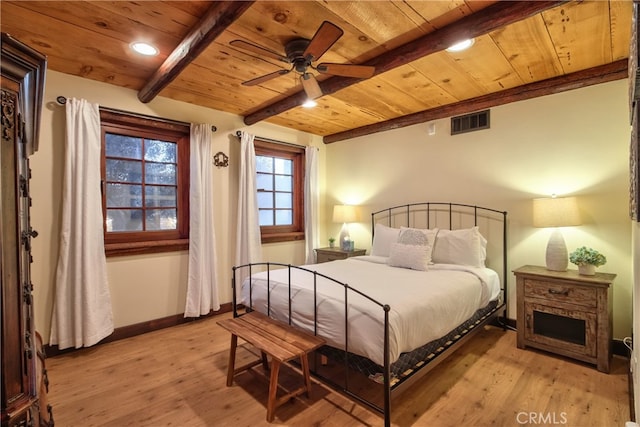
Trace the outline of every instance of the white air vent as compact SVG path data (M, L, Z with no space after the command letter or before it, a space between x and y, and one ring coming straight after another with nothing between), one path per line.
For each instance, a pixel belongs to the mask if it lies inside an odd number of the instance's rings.
M451 135L452 135L490 128L490 109L451 118Z

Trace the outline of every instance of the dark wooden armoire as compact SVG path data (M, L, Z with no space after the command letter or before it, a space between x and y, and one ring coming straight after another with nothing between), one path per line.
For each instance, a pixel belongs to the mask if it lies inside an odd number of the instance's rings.
M1 384L1 427L53 425L50 409L46 403L46 394L41 390L46 379L41 341L36 333L34 324L33 285L30 272L33 259L31 253L31 241L37 234L30 224L31 198L29 192L30 169L28 157L37 150L46 65L46 60L44 56L3 32L0 62L1 73L0 196L0 229L1 329L1 355L2 359Z

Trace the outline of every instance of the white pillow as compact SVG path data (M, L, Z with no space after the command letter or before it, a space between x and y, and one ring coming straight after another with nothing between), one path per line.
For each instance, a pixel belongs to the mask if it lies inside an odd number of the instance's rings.
M432 229L420 229L405 227L400 227L400 234L398 238L398 243L408 244L413 245L428 245L432 247L434 246L435 240L438 232L438 228Z
M422 271L427 271L431 256L431 245L414 245L410 244L394 243L391 247L388 263L391 266L405 268Z
M379 223L376 223L375 228L373 242L371 252L371 256L376 256L389 257L391 245L397 242L400 229L389 227Z
M484 267L486 256L486 239L480 234L478 226L466 229L452 230L440 230L437 235L432 253L432 259L434 263L440 263L466 265L477 267Z

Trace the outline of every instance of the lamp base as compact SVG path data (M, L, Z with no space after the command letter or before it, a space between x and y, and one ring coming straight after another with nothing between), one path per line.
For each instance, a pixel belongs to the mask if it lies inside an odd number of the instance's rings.
M566 244L562 234L559 229L555 229L550 236L546 250L546 266L547 270L558 271L566 271L568 266L568 257Z
M341 249L347 251L350 249L350 236L348 226L346 223L343 223L339 238L340 246Z

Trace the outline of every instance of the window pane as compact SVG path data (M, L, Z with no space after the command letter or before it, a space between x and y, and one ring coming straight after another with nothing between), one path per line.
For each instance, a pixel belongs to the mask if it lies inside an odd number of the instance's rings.
M105 253L109 256L118 254L163 252L187 249L189 236L189 176L190 162L188 154L190 141L190 128L188 124L183 125L130 114L101 110L100 123L103 146L101 158L103 187L103 202Z
M146 210L146 230L150 231L169 230L175 230L177 223L177 217L175 209L155 209L151 210Z
M291 175L292 173L292 167L293 163L291 159L274 158L275 166L275 173L280 174L286 174Z
M259 225L262 226L271 226L274 224L273 221L273 211L271 210L260 210L259 213Z
M256 146L257 170L256 177L258 190L257 194L260 213L261 236L263 243L286 241L299 239L304 230L304 210L302 205L304 188L304 149L295 149L291 147L286 147L256 138Z
M111 159L106 159L106 180L109 181L123 182L142 183L142 163L138 161L117 160Z
M111 231L115 232L122 231L142 231L142 210L133 209L125 210L107 209L107 231Z
M176 187L159 186L155 186L147 185L145 188L145 201L147 207L177 207L176 191L177 191Z
M292 211L290 210L277 210L276 213L276 225L291 225L292 223Z
M283 208L292 208L292 193L276 193L276 208L280 209Z
M147 184L167 184L169 185L176 184L176 169L175 164L167 164L149 163L145 163L145 176Z
M141 138L107 133L105 135L105 155L108 157L117 157L135 159L142 159L142 142Z
M142 207L142 185L116 184L110 184L112 183L106 185L106 202L108 208L129 207Z
M145 160L150 161L173 163L177 163L177 144L175 143L157 140L145 140Z
M292 190L292 176L288 176L276 175L275 178L275 186L276 186L275 190L278 191L284 191L291 192Z
M273 175L269 174L258 173L257 176L256 184L258 189L262 190L273 191Z
M256 156L256 168L257 172L260 172L273 173L273 159L272 157L260 156Z
M258 206L258 207L262 209L267 208L273 208L273 193L269 192L259 192L257 196Z

